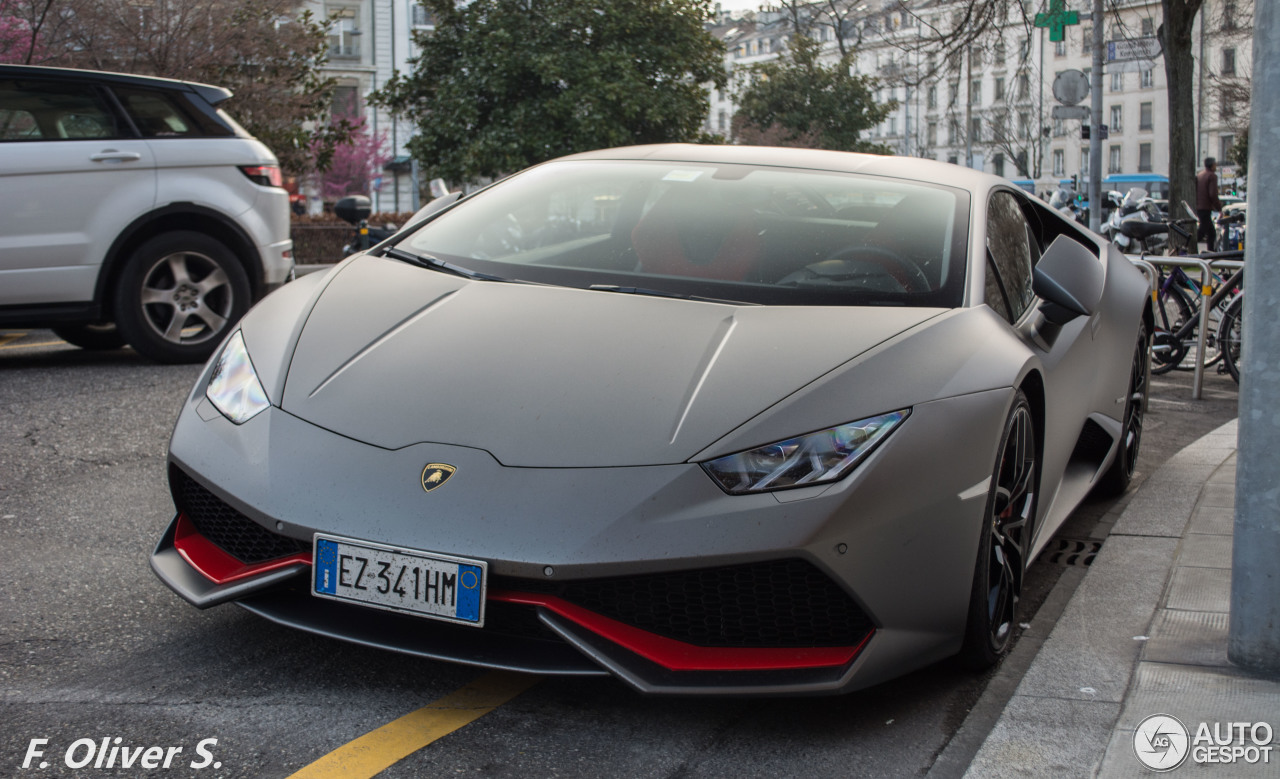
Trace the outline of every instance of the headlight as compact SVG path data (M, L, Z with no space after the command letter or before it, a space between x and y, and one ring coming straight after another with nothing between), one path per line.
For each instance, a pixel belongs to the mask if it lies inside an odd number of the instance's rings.
M208 398L220 412L238 426L270 406L265 392L255 372L239 330L228 341L222 352L218 357L206 393Z
M702 464L703 468L724 491L735 495L830 483L845 477L886 437L909 415L910 411L905 409L861 420L723 457Z

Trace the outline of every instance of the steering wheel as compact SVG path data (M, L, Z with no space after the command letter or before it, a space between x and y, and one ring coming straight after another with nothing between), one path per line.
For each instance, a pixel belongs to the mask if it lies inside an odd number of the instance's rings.
M901 287L904 292L928 291L931 287L928 278L917 264L905 258L892 250L878 246L859 243L847 246L831 254L823 262L834 260L864 260L880 266L889 277Z

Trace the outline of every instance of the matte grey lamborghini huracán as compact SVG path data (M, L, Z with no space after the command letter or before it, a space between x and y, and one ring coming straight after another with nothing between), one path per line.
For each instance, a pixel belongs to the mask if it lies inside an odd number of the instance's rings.
M229 601L280 624L390 650L477 665L552 674L613 674L641 691L670 693L807 693L858 689L957 653L975 667L990 666L1010 644L1025 566L1089 491L1121 492L1134 472L1147 389L1147 287L1140 273L1114 249L999 178L941 163L811 150L667 145L592 152L541 164L461 199L436 200L387 243L284 286L251 311L214 356L180 414L170 448L169 477L177 512L151 559L163 582L199 608Z

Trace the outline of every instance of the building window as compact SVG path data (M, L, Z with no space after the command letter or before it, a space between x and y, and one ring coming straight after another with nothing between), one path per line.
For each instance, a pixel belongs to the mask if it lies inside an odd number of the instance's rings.
M1219 107L1219 113L1220 119L1225 120L1233 119L1236 114L1234 102L1227 97L1225 93L1219 93L1218 97Z
M937 109L937 86L931 85L927 91L927 109Z
M1221 74L1224 76L1236 76L1236 49L1232 47L1222 49L1222 63Z
M1150 17L1145 17L1141 19L1141 36L1148 37L1155 35L1155 30L1154 19Z
M1024 139L1030 139L1030 129L1029 120L1030 116L1028 112L1023 111L1018 113L1018 137Z
M1055 58L1062 58L1066 56L1067 50L1067 44L1065 40L1055 42L1054 54Z
M928 146L932 147L937 145L938 131L937 121L930 121L927 123L926 142Z
M1144 69L1140 71L1140 86L1145 89L1153 87L1154 79L1152 69Z
M1139 153L1138 172L1152 172L1152 144L1148 142L1139 144Z
M1139 130L1149 131L1153 129L1153 103L1149 102L1144 102L1140 104L1140 111Z
M958 119L952 118L949 123L948 132L948 145L954 146L958 144L960 139L960 125Z
M1123 91L1123 72L1115 72L1111 74L1111 92L1119 92Z
M1118 145L1111 145L1109 148L1108 163L1108 173L1113 174L1117 174L1122 173L1122 147Z
M720 110L718 113L718 123L717 121L718 130L723 133L727 130L727 116L726 111Z
M329 56L336 59L360 59L361 55L360 41L362 34L358 20L359 8L354 6L328 6L327 12L332 24L328 33Z
M953 154L949 155L947 160L950 164L954 165L958 165L958 156Z
M1060 118L1053 118L1052 123L1052 133L1054 137L1062 137L1065 133L1064 124L1064 120Z
M1025 65L1029 60L1031 49L1031 38L1029 36L1021 38L1019 49L1019 65Z
M1122 131L1123 127L1122 117L1123 111L1122 105L1114 105L1110 107L1110 125L1109 123L1110 132L1117 133Z
M995 175L1003 177L1005 174L1005 159L1003 153L997 153L993 158L993 171Z
M422 5L416 3L411 6L412 16L412 25L416 27L434 28L434 21L429 11Z
M969 64L970 70L974 69L981 68L983 63L982 58L982 48L970 48Z
M994 47L994 64L1001 65L1005 64L1006 58L1006 47L1004 39L997 41Z
M1232 134L1223 134L1219 136L1219 155L1218 159L1224 162L1236 163L1238 161L1233 158L1233 149L1235 145L1235 136Z
M1018 80L1018 100L1025 100L1029 99L1030 87L1030 82L1029 75L1025 73L1019 75Z
M1092 52L1093 32L1093 26L1082 27L1082 45L1081 52L1084 54L1089 54Z
M898 135L898 122L896 117L891 117L889 121L889 135L894 136Z
M971 105L981 105L982 82L981 79L973 79L970 85L969 100Z
M1236 29L1237 25L1236 0L1223 0L1222 29L1227 31Z
M1082 179L1086 179L1089 177L1090 163L1090 146L1082 146L1080 152L1080 174Z
M959 87L959 81L952 81L949 86L949 105L954 106L960 104Z
M994 101L1003 101L1005 98L1005 81L1004 77L997 77L994 81Z
M1056 177L1061 177L1065 175L1065 158L1064 151L1060 149L1055 149L1052 153L1052 175Z
M971 127L970 129L971 135L970 139L972 143L980 143L982 139L982 120L978 117L973 117L971 121Z

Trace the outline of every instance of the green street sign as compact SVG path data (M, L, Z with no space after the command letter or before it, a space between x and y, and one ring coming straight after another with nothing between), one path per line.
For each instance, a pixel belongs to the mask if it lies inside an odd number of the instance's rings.
M1038 13L1034 20L1034 26L1039 28L1048 27L1050 31L1050 41L1055 42L1063 41L1065 36L1065 26L1079 25L1079 15L1077 11L1065 11L1065 0L1050 0L1049 13Z

